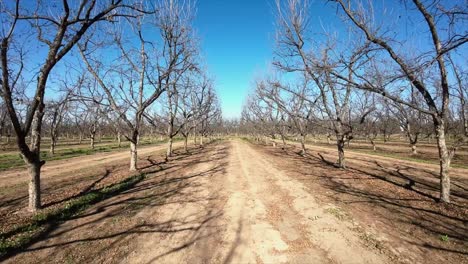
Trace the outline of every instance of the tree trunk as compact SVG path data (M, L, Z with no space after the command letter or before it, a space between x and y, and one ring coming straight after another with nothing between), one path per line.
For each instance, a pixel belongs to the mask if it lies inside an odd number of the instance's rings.
M184 136L184 150L187 154L188 152L188 136Z
M417 146L416 143L411 143L411 147L412 155L414 155L418 154L417 150Z
M83 137L82 133L79 133L79 140L78 144L81 145L83 138Z
M34 212L41 208L41 198L40 181L40 177L41 167L45 162L40 160L41 134L42 123L42 119L44 114L44 104L40 104L38 109L35 113L32 123L31 134L31 149L29 153L27 153L28 159L25 159L26 155L22 153L25 160L28 166L28 170L30 175L29 192L29 210Z
M327 144L330 145L331 144L330 140L330 136L331 135L327 134Z
M373 149L373 151L376 151L376 145L374 139L370 139L369 137L369 139L372 145Z
M29 190L29 209L31 212L35 212L39 209L41 208L41 199L40 180L40 176L42 163L39 159L36 161L32 162L28 162L28 171L30 178L29 187L28 192Z
M55 154L56 138L56 137L52 135L51 138L50 153L50 154L54 155Z
M200 144L202 147L204 143L203 142L203 135L200 135Z
M306 136L304 135L302 135L301 138L301 154L304 155L306 154L306 150L305 143Z
M91 149L95 150L93 149L95 149L95 135L93 134L91 134L90 139L90 145Z
M337 140L338 158L338 167L341 168L345 169L346 168L345 159L344 149L345 145L345 141L342 135L337 135Z
M440 202L450 203L450 180L449 173L451 158L448 150L446 145L445 134L445 130L444 121L439 121L435 128L440 162Z
M130 143L130 155L131 153L130 162L130 171L136 171L137 169L137 147L136 140L132 140Z
M172 136L170 136L168 142L166 156L167 158L172 156L173 152L173 140Z
M120 130L117 134L118 147L120 148L121 146L121 135Z

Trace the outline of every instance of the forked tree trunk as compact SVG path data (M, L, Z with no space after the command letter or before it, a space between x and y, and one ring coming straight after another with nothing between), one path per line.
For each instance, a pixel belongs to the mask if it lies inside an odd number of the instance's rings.
M131 140L130 143L130 171L136 171L137 169L137 147L136 140Z
M451 158L449 152L447 148L445 137L445 130L444 121L439 121L435 128L440 162L440 201L443 202L450 203L450 180L449 173Z

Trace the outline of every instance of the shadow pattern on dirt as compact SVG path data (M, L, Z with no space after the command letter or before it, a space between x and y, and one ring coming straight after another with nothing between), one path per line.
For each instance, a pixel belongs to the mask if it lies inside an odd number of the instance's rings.
M281 149L262 145L263 152L275 159L289 164L288 168L298 178L317 193L325 194L321 200L337 202L344 205L350 211L355 210L356 216L365 211L370 215L397 240L405 240L409 244L417 247L426 253L425 249L435 249L440 252L453 253L459 255L455 259L463 258L468 255L467 247L468 243L468 213L467 209L468 201L468 195L465 183L457 178L452 178L452 204L446 204L438 203L438 174L425 169L386 163L359 157L348 158L348 170L337 169L333 160L334 154L323 151L317 153L309 149L309 153L313 154L300 155L298 149L293 146L286 146ZM450 242L445 242L440 238L444 235L449 236ZM323 193L315 188L324 188ZM406 230L412 230L409 235ZM355 207L360 205L359 210Z
M23 256L30 261L34 255L34 262L62 259L67 255L86 244L97 245L93 247L88 247L88 255L78 261L96 261L97 256L103 255L113 247L127 245L129 241L137 235L157 233L161 234L180 233L189 233L183 244L173 246L165 252L153 258L150 262L158 260L163 257L194 245L199 241L209 237L219 235L219 227L216 221L223 213L217 205L224 197L218 197L215 193L208 196L200 192L207 186L200 186L198 179L205 177L214 182L214 178L224 174L227 166L228 146L222 144L214 143L202 148L191 148L189 153L180 152L176 151L176 155L167 161L163 160L159 162L153 158L147 157L148 164L141 167L141 171L146 174L147 178L133 187L120 193L94 206L85 212L73 217L65 222L59 222L51 225L22 251L15 252L7 257L22 257L23 253L31 256ZM201 202L206 202L206 207L199 211L184 217L178 217L165 221L148 221L140 215L146 210L157 211L159 207L175 204L177 205ZM214 166L196 173L190 173L190 168L205 162L214 162ZM124 258L128 253L123 249L116 258ZM95 184L106 176L104 175L96 179ZM94 185L92 184L87 188L92 189ZM211 254L208 249L205 254ZM42 251L40 255L35 254Z

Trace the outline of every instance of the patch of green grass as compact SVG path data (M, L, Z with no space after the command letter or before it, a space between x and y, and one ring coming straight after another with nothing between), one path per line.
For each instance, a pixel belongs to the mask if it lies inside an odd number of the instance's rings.
M63 207L50 211L46 211L38 213L34 216L29 224L19 227L9 232L0 234L0 260L15 251L24 248L48 229L56 224L67 220L74 216L79 214L92 205L109 198L131 188L146 177L145 174L140 174L128 178L118 183L110 185L100 189L89 192L66 203Z
M449 242L449 238L448 235L441 235L440 238L441 241L445 242Z

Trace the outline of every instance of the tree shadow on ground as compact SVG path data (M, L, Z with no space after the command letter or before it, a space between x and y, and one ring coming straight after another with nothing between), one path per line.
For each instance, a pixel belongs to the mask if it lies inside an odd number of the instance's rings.
M182 245L177 245L154 259L155 260L188 247L205 238L218 234L216 221L222 214L219 208L215 206L220 197L212 193L208 196L202 191L205 186L200 183L202 178L206 178L209 183L224 174L227 166L228 146L212 144L201 148L192 149L190 154L177 153L166 162L150 161L151 166L142 166L142 172L146 174L147 178L132 187L93 206L81 214L71 217L68 221L52 223L38 236L26 246L24 252L36 252L45 250L47 256L43 260L53 259L64 247L68 248L86 243L94 242L99 243L106 241L111 243L93 253L99 254L114 246L141 234L172 233L187 232L192 234ZM202 202L208 204L203 209L186 216L181 212L181 217L162 221L144 222L132 222L128 224L107 226L108 223L118 219L124 223L131 220L140 219L139 214L144 214L146 209L157 212L158 208L172 204L183 208L184 203L189 205ZM195 173L191 172L190 168L208 161L216 165ZM16 256L21 251L12 252L8 257ZM215 153L210 153L217 147ZM90 255L90 260L94 257Z
M282 151L269 147L264 147L265 152L279 159L285 160L285 156L293 165L289 167L300 180L314 185L313 188L324 188L324 192L313 191L324 194L325 199L331 199L345 205L351 211L356 210L359 217L360 212L366 211L374 217L380 218L379 224L385 224L389 234L397 239L405 238L413 244L421 248L431 248L464 255L468 255L466 248L468 240L468 215L466 210L468 203L468 195L465 188L459 188L464 185L456 179L452 179L452 204L436 203L439 190L438 182L433 173L429 174L425 170L408 166L391 165L386 163L381 163L372 159L365 160L359 157L359 162L354 163L355 157L348 158L348 170L338 169L322 155L309 154L304 157L296 154L296 148L292 146ZM443 235L450 237L451 243L445 243L439 238ZM407 230L412 230L412 234L408 236Z

